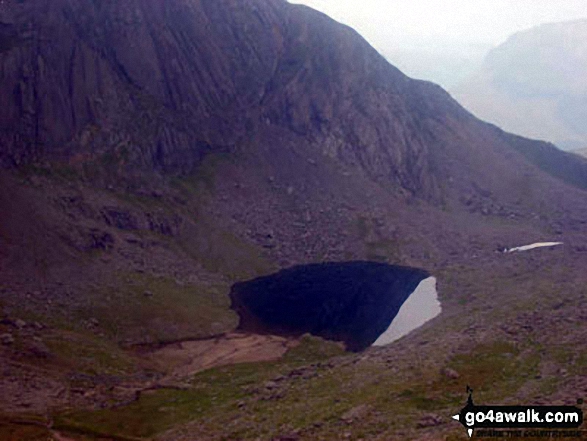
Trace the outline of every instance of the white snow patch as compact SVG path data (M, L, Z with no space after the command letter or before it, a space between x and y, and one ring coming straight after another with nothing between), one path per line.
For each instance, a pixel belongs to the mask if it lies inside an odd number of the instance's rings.
M561 242L542 242L540 243L536 243L532 244L513 248L504 250L507 253L525 251L537 248L558 246L564 244Z

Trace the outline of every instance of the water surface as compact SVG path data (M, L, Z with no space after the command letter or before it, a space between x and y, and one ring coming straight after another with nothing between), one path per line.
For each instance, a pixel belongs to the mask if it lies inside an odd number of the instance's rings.
M387 329L373 344L375 346L381 346L386 345L400 338L421 326L441 313L441 306L437 296L436 285L436 278L430 277L420 282L416 289L403 304L398 313Z
M263 277L235 284L231 291L232 308L240 315L239 331L290 336L296 336L308 333L332 340L343 341L348 349L357 351L370 347L388 327L406 300L429 274L421 269L395 266L377 262L335 262L297 266Z

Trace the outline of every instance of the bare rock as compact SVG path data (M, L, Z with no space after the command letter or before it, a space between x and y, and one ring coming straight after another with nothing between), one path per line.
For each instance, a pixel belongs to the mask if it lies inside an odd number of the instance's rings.
M353 408L343 414L340 419L344 422L348 424L363 418L369 413L370 409L369 405L360 405Z
M441 370L441 374L447 378L454 380L459 378L461 376L460 375L456 370L449 368L444 368Z
M28 352L32 355L38 358L43 358L45 359L51 357L51 352L44 342L35 340L28 347Z
M14 337L9 333L3 333L5 334L0 335L0 342L4 345L10 345L14 343L15 341Z
M432 414L428 414L421 418L419 422L418 423L418 427L420 428L431 427L435 427L440 425L443 424L443 420L440 416Z
M265 389L269 390L273 390L277 388L278 386L278 384L274 381L269 381L264 384Z

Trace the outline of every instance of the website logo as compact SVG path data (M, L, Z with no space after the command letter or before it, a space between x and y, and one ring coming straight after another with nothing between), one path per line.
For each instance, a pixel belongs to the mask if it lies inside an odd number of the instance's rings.
M474 404L472 395L474 391L467 385L468 400L465 407L457 414L451 418L460 422L466 429L470 438L476 429L549 429L553 430L568 429L578 429L583 423L583 413L580 408L573 406L478 406Z

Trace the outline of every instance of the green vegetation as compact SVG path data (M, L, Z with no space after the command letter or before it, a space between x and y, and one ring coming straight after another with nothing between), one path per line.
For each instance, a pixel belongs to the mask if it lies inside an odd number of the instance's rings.
M324 340L322 338L306 335L301 338L300 345L297 346L288 351L282 359L282 362L286 364L302 364L317 361L330 359L337 356L340 356L346 353L341 346L335 343Z
M112 434L121 436L144 437L150 437L174 426L202 416L214 406L220 405L226 400L226 396L216 395L211 395L207 389L195 391L159 390L142 394L140 400L121 409L113 410L101 410L91 413L80 413L68 415L56 420L56 427L67 429L83 429L86 433Z
M153 343L211 336L233 329L237 323L236 314L230 310L230 301L228 297L229 286L206 284L197 285L180 284L172 278L131 273L117 275L116 282L108 286L102 286L89 293L89 301L86 307L78 312L79 317L86 320L96 318L109 337L119 342L130 340L136 342L149 342Z
M17 170L23 180L28 180L32 176L38 176L56 180L65 183L79 180L81 177L80 171L74 167L64 163L58 163L56 162L49 165L28 164L22 166Z
M211 193L216 189L216 176L219 168L228 163L236 163L239 161L234 157L235 153L232 154L225 151L214 151L205 156L192 174L181 180L176 181L176 184L183 185L189 193L203 193L203 189Z
M549 318L547 311L576 307L586 292L580 278L568 282L565 270L536 259L502 257L506 264L456 265L438 270L439 292L449 318L442 317L432 330L423 330L413 344L426 343L420 357L402 344L378 358L370 353L345 356L339 346L309 337L278 361L235 365L212 369L187 379L187 390L165 389L145 391L136 402L112 409L73 411L58 415L55 427L81 434L117 434L126 438L149 438L171 429L234 439L259 437L267 439L301 430L306 438L340 439L340 433L351 432L353 439L379 437L404 431L417 433L419 420L429 412L446 417L464 404L466 384L473 386L477 403L508 404L508 400L555 394L564 384L564 377L551 374L564 367L570 375L581 375L587 364L587 356L571 344L553 344L539 327L533 327L533 313ZM129 233L140 239L155 239L181 258L192 258L204 267L213 282L184 283L174 277L132 272L105 273L104 285L93 285L75 300L81 302L68 310L55 301L51 317L38 316L10 304L11 316L51 325L41 335L51 354L45 364L87 375L68 382L69 387L92 388L95 376L132 377L136 371L149 372L135 355L120 348L120 343L158 343L216 335L233 329L238 319L230 309L229 292L231 283L277 270L261 248L234 233L226 225L222 225L206 207L216 187L216 172L226 159L220 154L208 156L193 176L172 179L171 197L154 197L131 193L103 192L118 199L123 209L160 214L164 218L180 215L184 224L178 237L165 236L146 229ZM379 233L376 219L359 217L355 224L369 260L398 261L401 244ZM31 174L68 179L80 178L75 169L54 167L30 169ZM13 348L23 355L22 361L37 360L26 354L26 338L16 330ZM342 416L362 405L365 414L349 425ZM26 439L47 435L43 428L27 426ZM0 424L0 439L11 439L13 427ZM118 159L114 155L101 157L105 167L117 167ZM465 439L458 424L445 440ZM450 368L458 372L458 378L450 378L440 372L440 368ZM282 376L275 388L267 389L264 384ZM99 257L111 257L102 252L88 258L88 265ZM303 374L291 376L292 370L303 370ZM547 329L559 326L554 319ZM452 426L442 426L441 430L452 431ZM121 158L128 153L121 147Z
M292 350L282 360L265 363L247 363L213 369L195 375L190 381L192 388L188 390L161 389L143 393L139 400L121 408L67 413L56 418L55 428L85 433L111 434L126 437L150 437L181 424L196 420L212 420L222 414L232 414L238 409L237 402L246 399L256 414L264 411L272 405L269 401L252 403L251 399L251 389L280 374L285 374L296 367L323 360L345 353L338 345L312 337L305 337L299 346ZM296 400L303 403L303 396L299 395Z
M523 383L523 379L536 372L538 357L523 354L511 343L500 341L477 346L473 351L452 357L447 366L460 372L460 379L448 379L439 372L427 374L428 382L424 384L421 370L400 378L370 362L363 362L358 366L349 364L332 369L331 363L315 364L320 360L331 360L342 352L338 346L310 337L279 361L270 363L244 364L213 369L194 376L191 381L193 389L180 391L166 389L146 393L136 402L119 409L65 414L58 419L58 427L72 427L98 433L109 433L132 437L150 437L169 429L187 424L205 433L223 433L228 439L269 438L298 429L323 434L339 434L352 428L353 437L372 437L400 427L415 427L419 418L429 412L448 414L462 406L466 397L465 385L470 384L475 390L477 399L487 403L498 402L504 393L514 393ZM342 416L361 405L363 414L349 427ZM284 376L275 391L265 391L263 384L279 375ZM287 374L298 366L306 366L304 378ZM311 362L314 367L306 369Z
M377 352L357 356L345 355L337 345L310 337L304 338L301 345L291 350L280 360L274 362L252 363L221 367L202 372L188 379L189 388L185 390L163 389L144 392L138 401L122 407L91 411L75 411L60 414L56 419L56 428L77 433L115 434L126 439L149 439L169 430L191 435L194 439L214 436L220 439L268 439L301 431L303 439L339 439L342 433L352 433L352 439L386 438L390 434L406 433L405 439L417 439L420 433L439 431L439 439L456 441L466 439L461 427L448 421L437 428L419 428L420 419L431 413L445 419L464 405L466 384L473 387L478 404L519 404L519 400L539 394L551 395L560 388L561 379L548 375L538 380L544 363L565 366L570 372L582 373L587 359L569 345L552 346L539 341L539 335L529 332L516 341L498 334L475 341L476 336L466 337L446 352L446 346L426 345L425 356L419 357L417 351L389 351L381 358L372 355ZM496 276L494 285L479 286L475 268L459 267L441 271L441 292L456 285L462 287L462 291L445 293L455 305L473 292L470 302L465 305L467 314L439 323L433 331L422 334L422 340L433 341L437 332L460 333L473 314L479 325L488 317L495 321L498 311L503 322L512 321L526 308L527 297L523 295L510 298L507 310L486 309L480 300L497 292L507 292L511 280ZM125 274L120 277L134 293L125 295L140 302L154 301L157 296L168 296L167 291L175 292L164 303L180 301L195 287L174 287L172 280ZM527 289L544 289L544 308L551 308L556 296L547 293L551 282L528 283ZM105 359L99 369L114 373L116 365L125 361ZM101 359L100 352L110 349L88 348L97 354L82 355L86 360ZM458 373L458 378L449 378L440 368L450 368ZM213 303L212 299L218 299L218 293L209 292L209 303L226 308L223 302ZM357 409L360 415L349 424L345 416ZM153 298L141 298L143 289L151 289ZM204 291L200 291L198 304L206 304ZM266 388L269 381L277 385Z
M242 280L268 274L277 270L277 266L264 257L259 246L246 242L230 232L223 229L205 217L196 220L193 234L185 236L185 241L181 242L180 247L186 254L199 262L210 272L223 274L235 281Z
M454 392L462 392L462 384L468 384L475 390L478 397L487 403L502 399L504 395L512 397L521 386L531 377L537 375L540 358L536 350L522 353L512 342L502 341L496 341L492 343L479 345L467 353L456 356L450 361L449 366L460 373L460 389Z
M67 367L73 371L89 375L129 375L136 371L135 360L127 353L114 343L97 337L89 333L79 333L61 331L47 335L44 340L54 358L52 363Z
M169 179L170 187L177 197L185 201L185 205L170 203L171 198L159 199L126 192L116 193L116 197L123 202L131 204L141 210L148 211L154 210L169 218L180 216L183 220L181 237L177 238L161 237L172 247L202 264L207 271L223 275L233 280L241 280L267 274L277 270L277 265L264 257L262 248L241 238L219 223L207 210L206 206L215 190L215 178L218 168L233 160L232 156L224 152L214 152L205 156L194 172L187 176L177 176ZM154 234L148 231L136 231L137 235Z
M356 221L356 226L359 237L362 239L365 245L366 259L372 261L387 262L391 263L400 261L400 244L397 240L393 240L382 236L373 225L374 221L363 216L359 216Z

